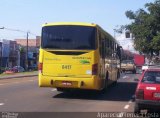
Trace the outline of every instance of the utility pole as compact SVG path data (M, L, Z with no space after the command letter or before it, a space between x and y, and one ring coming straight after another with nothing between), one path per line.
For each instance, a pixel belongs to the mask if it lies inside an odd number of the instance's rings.
M28 72L28 42L29 32L27 32L27 37L26 38L27 42L26 49L26 69Z
M36 37L36 35L28 31L25 31L16 29L12 29L4 27L0 27L0 29L3 29L13 31L24 33L27 33L26 40L26 44L27 42L26 47L26 55L25 60L26 58L25 63L25 69L28 70L28 46L29 48L28 43L29 34L35 35Z

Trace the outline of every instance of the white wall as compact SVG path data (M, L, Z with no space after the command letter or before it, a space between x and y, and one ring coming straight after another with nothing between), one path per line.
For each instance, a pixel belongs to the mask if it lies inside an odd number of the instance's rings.
M134 45L133 41L131 32L130 34L130 38L126 38L125 32L124 32L121 34L116 33L115 36L116 39L123 48L123 49L128 50L132 52L136 53L137 51L136 52L133 46Z

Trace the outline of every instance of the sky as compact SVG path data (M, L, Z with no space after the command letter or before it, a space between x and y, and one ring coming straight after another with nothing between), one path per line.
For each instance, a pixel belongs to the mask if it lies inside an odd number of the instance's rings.
M36 35L40 36L41 34L41 30L42 24L46 23L47 22L62 22L60 21L67 22L83 22L94 23L99 24L102 28L108 32L113 36L114 33L113 28L114 30L117 26L124 25L125 25L131 22L125 15L125 12L128 10L136 11L140 8L144 8L144 4L150 2L154 2L154 0L0 0L0 28L3 27L10 29L23 31L25 32L13 31L4 29L0 29L0 39L7 39L11 40L19 38L26 38L26 32L28 31L32 33L33 34L29 34L29 38L35 38Z

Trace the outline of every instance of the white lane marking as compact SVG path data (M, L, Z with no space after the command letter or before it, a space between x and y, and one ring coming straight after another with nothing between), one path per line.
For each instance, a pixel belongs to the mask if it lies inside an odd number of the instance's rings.
M123 114L125 113L122 112L118 114L117 117L123 117Z
M58 89L53 89L50 91L56 91Z
M34 80L27 80L30 81L36 81Z
M15 82L8 83L2 84L0 84L0 86L13 84L17 84L25 82L29 82L38 81L36 80L28 80L26 81L21 81L17 82L19 81Z
M127 103L131 104L132 102L132 100L131 100Z
M129 105L125 105L124 109L128 109L129 107Z
M4 104L5 103L0 103L0 106L3 106Z

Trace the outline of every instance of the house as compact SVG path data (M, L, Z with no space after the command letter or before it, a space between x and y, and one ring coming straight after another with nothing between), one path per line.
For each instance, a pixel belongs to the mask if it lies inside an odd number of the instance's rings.
M2 42L0 42L0 74L2 71Z
M10 51L9 47L10 49L10 40L4 39L0 40L2 41L2 50L1 54L2 56L1 63L2 61L1 66L3 68L8 67L9 55Z
M123 32L119 34L117 33L115 36L116 40L118 41L121 46L123 46L123 49L128 50L134 53L138 53L137 52L134 48L134 44L133 39L134 39L133 34L129 31L123 31Z
M27 68L31 68L34 67L38 65L38 58L40 43L40 38L41 38L40 36L36 36L36 39L28 39L28 47L27 46L27 39L15 39L15 40L20 47L20 55L22 55L21 58L21 64L19 64L23 67L29 69ZM28 54L26 54L27 50L27 47L28 49Z

